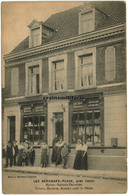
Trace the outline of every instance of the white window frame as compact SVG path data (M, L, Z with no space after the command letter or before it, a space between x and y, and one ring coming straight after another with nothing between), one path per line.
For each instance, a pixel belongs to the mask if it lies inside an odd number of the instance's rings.
M96 47L87 49L80 50L75 52L75 88L76 90L80 89L84 89L96 87ZM80 77L81 79L80 72L80 68L79 57L86 55L89 55L87 54L92 54L93 64L93 84L91 85L85 86L81 86L80 83Z
M93 31L94 29L95 31L95 8L91 8L93 9L85 10L81 11L79 14L79 34L81 34ZM91 12L92 12L92 21L93 19L92 24L93 26L91 30L87 30L86 32L82 32L82 15L87 13Z
M42 94L42 60L39 60L35 61L29 62L25 64L25 68L26 76L25 75L26 81L26 94L25 92L26 96L33 96L37 95ZM30 94L29 91L29 68L35 66L39 65L37 66L39 66L39 93L35 94Z
M52 57L49 58L49 91L50 93L55 92L62 92L67 91L67 54L62 54L64 55L59 55ZM52 81L53 67L54 62L60 61L63 60L64 62L64 75L65 79L64 80L64 89L62 90L55 90L52 86Z

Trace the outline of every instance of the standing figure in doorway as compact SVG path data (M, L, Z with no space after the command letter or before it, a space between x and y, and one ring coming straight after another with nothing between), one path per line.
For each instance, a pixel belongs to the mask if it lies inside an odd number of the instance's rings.
M8 141L6 152L6 167L8 167L8 159L10 162L10 167L12 167L13 159L13 152L12 145L10 141Z
M24 148L24 143L22 141L18 146L18 151L17 162L17 166L22 166L22 155Z
M31 145L30 150L30 163L32 167L34 165L35 155L35 151Z
M73 169L80 170L81 170L82 156L82 148L81 139L78 139L77 141L76 150L76 154L74 162Z
M87 151L88 147L86 143L87 142L83 140L82 143L82 156L81 165L81 169L86 170L88 169L87 156Z
M64 145L61 151L61 155L63 163L63 168L66 169L66 165L69 151L66 143L64 143Z
M48 161L49 145L48 147L48 143L47 145L46 141L45 139L42 143L41 148L41 161L42 167L47 167Z
M13 141L13 147L12 145L14 153L13 154L13 161L15 167L17 163L16 160L18 153L18 147L16 143L18 141Z
M59 141L57 142L55 146L57 147L57 157L55 165L57 166L57 165L61 164L62 159L61 156L61 151L64 144L64 140L63 142L62 137L59 137Z
M59 140L58 135L56 133L55 137L52 142L53 149L52 152L52 159L51 157L52 163L55 163L57 159L57 149L56 144Z

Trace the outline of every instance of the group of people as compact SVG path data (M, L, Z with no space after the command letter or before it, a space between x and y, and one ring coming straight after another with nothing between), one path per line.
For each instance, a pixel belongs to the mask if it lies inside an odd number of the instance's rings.
M8 163L10 160L10 167L15 166L27 166L29 165L34 166L35 156L35 151L29 142L26 140L25 142L21 142L20 145L17 146L16 142L15 140L12 144L9 140L7 147L7 148L4 154L5 154L6 162L6 167L8 167L9 163ZM66 169L66 165L68 157L70 150L67 145L68 144L63 141L62 137L59 137L56 135L52 143L53 148L52 153L51 161L57 166L63 163L63 168ZM87 151L88 147L84 139L78 139L77 141L76 150L76 154L74 162L73 169L80 170L86 170L88 169L87 158ZM48 145L45 139L44 139L41 145L41 164L42 168L45 167L47 167L48 163L49 146Z
M17 145L17 141L12 141L14 142L8 141L7 148L3 148L2 155L3 153L3 158L7 159L6 160L6 164L5 167L8 167L10 164L10 167L15 166L26 166L30 165L32 166L34 165L35 155L35 151L28 141L22 142L21 141L20 145Z

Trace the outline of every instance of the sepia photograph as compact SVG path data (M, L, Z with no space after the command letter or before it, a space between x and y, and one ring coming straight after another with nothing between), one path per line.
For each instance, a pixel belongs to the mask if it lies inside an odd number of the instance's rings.
M127 116L126 69L126 1L105 1L23 1L7 2L3 1L1 4L1 33L2 37L1 42L1 70L2 82L1 86L2 96L2 116L1 114L2 128L1 134L2 140L2 192L5 194L76 194L127 193Z

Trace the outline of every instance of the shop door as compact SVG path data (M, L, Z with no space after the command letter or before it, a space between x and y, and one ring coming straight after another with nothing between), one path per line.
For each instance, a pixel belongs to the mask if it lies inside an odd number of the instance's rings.
M55 113L55 119L56 117L55 124L55 134L59 135L58 136L58 137L62 136L63 139L63 113Z
M10 140L12 143L15 139L15 116L11 116L10 118L9 116L10 122Z

